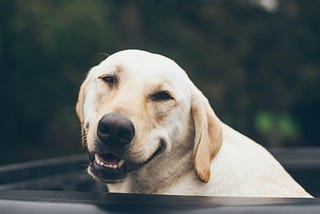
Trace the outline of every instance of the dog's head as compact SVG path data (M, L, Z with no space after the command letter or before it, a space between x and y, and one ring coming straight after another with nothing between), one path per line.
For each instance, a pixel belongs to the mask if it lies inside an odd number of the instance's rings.
M199 179L207 183L210 176L210 164L213 158L220 148L222 142L220 120L216 117L207 100L189 79L185 72L173 61L160 55L137 50L125 50L112 55L91 69L81 87L76 110L82 126L83 145L87 147L91 161L88 170L91 175L102 182L109 183L122 182L130 172L136 171L148 164L157 162L158 157L170 155L170 151L176 150L183 147L182 143L190 143L194 144L193 157L194 168Z

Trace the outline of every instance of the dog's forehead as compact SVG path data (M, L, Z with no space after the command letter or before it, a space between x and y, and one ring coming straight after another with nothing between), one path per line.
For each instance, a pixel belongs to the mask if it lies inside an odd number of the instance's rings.
M164 56L158 54L154 54L149 52L137 50L124 50L116 53L110 56L100 63L95 70L95 75L101 75L109 73L125 72L128 78L134 79L140 82L155 83L160 82L169 84L181 88L185 88L188 83L189 78L182 68L176 63L172 60Z

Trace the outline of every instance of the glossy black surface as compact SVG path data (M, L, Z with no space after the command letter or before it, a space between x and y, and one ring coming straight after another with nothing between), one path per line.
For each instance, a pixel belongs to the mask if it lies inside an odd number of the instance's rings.
M29 191L7 190L5 191L0 191L0 207L1 213L10 214L22 213L27 214L31 214L44 213L48 214L55 213L74 213L78 214L87 213L182 213L320 213L320 199L300 199L278 198L249 198L245 197L241 198L237 197L202 197L180 196L147 195L129 194L96 193L88 192L45 191Z

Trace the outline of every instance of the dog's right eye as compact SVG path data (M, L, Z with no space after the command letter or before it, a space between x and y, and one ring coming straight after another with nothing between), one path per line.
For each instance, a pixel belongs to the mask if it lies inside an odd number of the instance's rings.
M115 76L111 76L107 75L108 76L101 76L98 78L102 80L110 86L110 87L114 86L117 82L117 78Z
M154 101L163 101L172 100L174 99L170 93L171 92L165 91L161 91L154 93L149 97Z

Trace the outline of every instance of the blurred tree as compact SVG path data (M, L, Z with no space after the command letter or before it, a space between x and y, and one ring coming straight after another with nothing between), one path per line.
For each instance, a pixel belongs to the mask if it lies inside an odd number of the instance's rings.
M104 52L113 39L113 35L111 29L112 25L108 16L109 5L100 0L93 4L89 1L14 1L3 1L1 9L2 20L1 29L1 72L5 78L1 79L2 112L6 112L0 131L4 142L12 142L5 145L7 151L3 152L10 158L12 152L19 153L15 159L26 159L30 156L39 157L51 156L81 150L76 143L78 139L74 136L76 120L74 114L75 99L78 87L84 77L86 70L103 58L99 53Z
M2 102L0 109L3 114L0 132L4 148L1 152L3 163L68 154L80 151L78 122L74 112L78 89L88 69L110 54L122 49L135 48L143 49L163 54L174 59L185 69L192 79L209 98L214 109L223 120L267 146L296 146L319 145L316 137L320 103L320 74L319 70L320 30L319 22L320 2L304 2L296 0L272 0L276 3L273 9L269 9L257 0L196 1L166 0L162 1L148 0L118 1L88 0L33 0L29 1L3 0L0 4L0 92Z

